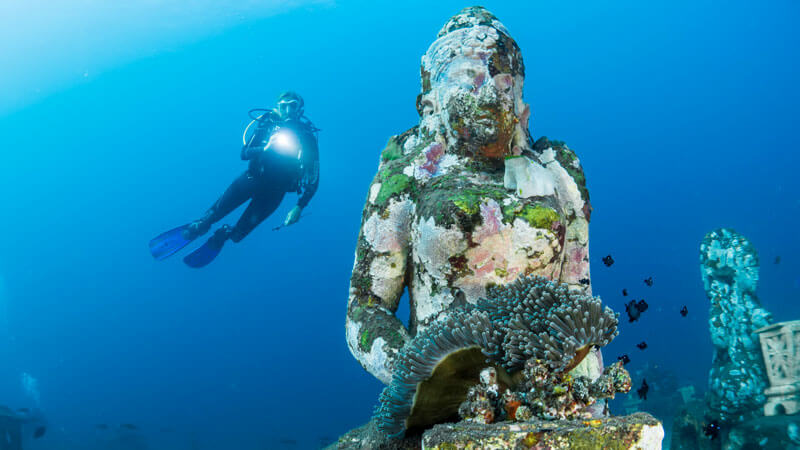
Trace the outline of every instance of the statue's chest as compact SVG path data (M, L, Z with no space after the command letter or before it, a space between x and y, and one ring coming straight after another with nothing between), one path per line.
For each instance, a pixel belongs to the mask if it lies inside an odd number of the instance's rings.
M565 221L554 197L520 198L498 183L471 183L455 180L444 180L419 191L416 222L412 225L412 258L423 284L435 290L459 288L466 293L468 298L482 294L484 286L489 283L507 283L519 275L534 273L552 276L560 267Z

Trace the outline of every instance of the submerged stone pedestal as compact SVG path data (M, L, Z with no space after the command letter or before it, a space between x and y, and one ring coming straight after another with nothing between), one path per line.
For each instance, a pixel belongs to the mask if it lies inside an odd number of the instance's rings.
M419 435L392 441L382 440L371 423L354 430L341 437L336 445L328 448L349 449L429 449L445 450L468 449L599 449L610 450L639 449L643 450L660 449L664 434L661 422L649 414L640 412L631 415L589 420L561 420L555 421L533 420L525 422L502 422L491 424L464 422L439 424Z
M782 413L792 415L800 411L800 321L778 323L755 330L759 335L765 365L770 385L764 392L767 398L764 408L764 415L769 416L778 415Z
M597 449L660 449L664 433L662 423L647 413L636 413L632 415L581 421L534 421L517 423L505 422L490 425L462 422L455 424L441 424L424 433L422 441L422 449L452 450L459 449Z

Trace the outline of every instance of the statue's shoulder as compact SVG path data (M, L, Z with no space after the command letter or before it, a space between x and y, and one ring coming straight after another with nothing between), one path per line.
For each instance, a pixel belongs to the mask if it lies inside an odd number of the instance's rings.
M582 200L588 204L589 200L589 194L583 168L576 152L568 147L565 142L557 140L552 140L545 137L541 137L533 144L533 152L540 161L551 169L553 164L557 163L559 167L565 171L574 182L580 194Z
M412 169L413 160L418 156L424 146L417 142L419 139L417 135L418 127L414 127L403 133L390 137L385 147L381 152L378 170L371 187L369 203L379 207L385 206L391 198L398 198L409 195L413 198L417 188Z

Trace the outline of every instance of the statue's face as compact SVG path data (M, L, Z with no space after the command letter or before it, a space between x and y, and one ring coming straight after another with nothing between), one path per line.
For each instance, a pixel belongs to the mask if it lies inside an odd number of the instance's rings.
M488 26L474 26L453 31L439 38L431 47L423 58L423 93L420 99L419 108L425 122L445 128L449 136L458 140L458 145L467 155L501 158L512 153L512 138L521 115L527 121L527 107L522 100L522 74L512 74L514 65L508 62L509 55L500 49L507 46L510 39Z

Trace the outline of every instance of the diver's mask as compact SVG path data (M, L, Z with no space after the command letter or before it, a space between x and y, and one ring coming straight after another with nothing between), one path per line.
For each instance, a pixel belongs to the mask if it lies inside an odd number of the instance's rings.
M295 99L288 98L280 100L277 104L277 110L282 119L296 118L300 116L301 108L299 101Z
M299 159L301 159L302 147L296 134L287 128L280 128L272 134L268 142L264 148L264 151L273 151L283 156Z

